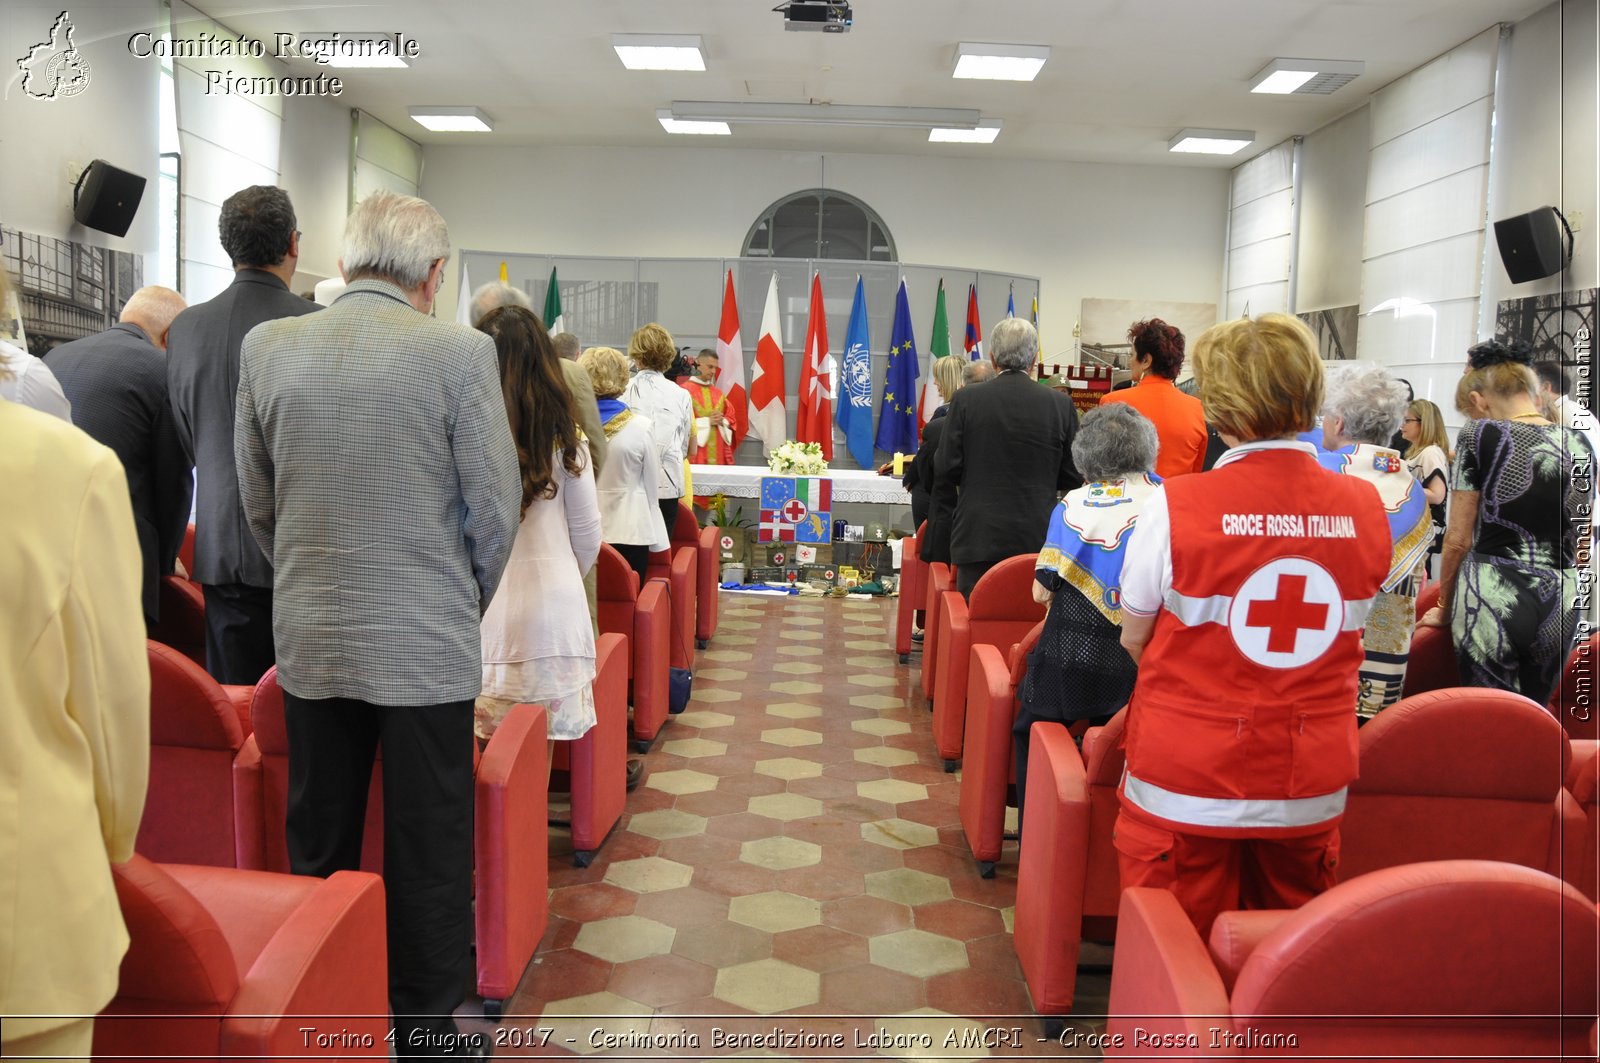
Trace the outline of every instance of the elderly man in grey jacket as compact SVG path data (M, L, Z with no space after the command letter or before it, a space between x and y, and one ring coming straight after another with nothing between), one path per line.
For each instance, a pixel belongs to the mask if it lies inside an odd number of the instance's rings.
M251 330L242 345L234 446L242 503L251 531L274 567L274 632L289 741L288 851L295 873L321 875L359 866L365 797L376 748L382 747L390 997L400 1057L450 1040L453 1012L470 982L473 700L481 685L479 624L511 551L522 507L519 470L501 391L494 344L487 335L429 317L449 252L447 226L431 205L412 197L377 191L358 204L347 222L341 268L349 288L322 313L268 322Z

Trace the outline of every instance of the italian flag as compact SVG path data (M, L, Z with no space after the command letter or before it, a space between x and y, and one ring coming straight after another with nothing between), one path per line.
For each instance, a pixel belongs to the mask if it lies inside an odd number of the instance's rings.
M811 512L831 512L831 480L826 478L797 478L795 484L795 497L807 506Z
M943 281L941 277L937 291L935 315L929 348L931 356L918 410L918 436L942 402L932 371L933 359L950 356L949 330Z
M566 331L559 290L556 267L552 268L542 316L548 332L552 335Z

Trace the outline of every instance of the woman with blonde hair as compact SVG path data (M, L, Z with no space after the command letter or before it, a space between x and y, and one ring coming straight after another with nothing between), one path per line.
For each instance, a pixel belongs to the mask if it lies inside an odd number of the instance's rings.
M619 397L630 382L627 361L621 352L609 346L586 349L578 361L592 383L608 448L607 460L596 483L604 540L618 550L639 576L641 588L647 578L649 553L669 548L670 533L664 526L657 500L658 463L650 420L634 413Z
M1532 347L1528 343L1489 341L1468 350L1468 371L1457 385L1456 406L1469 420L1458 436L1449 520L1442 552L1439 604L1420 619L1420 625L1450 627L1463 684L1516 691L1544 705L1554 691L1576 632L1580 601L1577 561L1587 550L1595 459L1583 434L1548 420L1540 410Z
M672 336L662 325L652 322L636 330L629 342L628 357L640 368L622 394L622 401L633 411L649 421L657 458L657 502L669 536L676 522L680 501L685 492L686 460L693 426L693 403L687 391L663 375L677 359L677 350Z
M1126 718L1127 763L1115 836L1123 885L1169 888L1205 937L1218 912L1245 907L1296 907L1331 886L1347 786L1357 776L1356 706L1362 624L1390 567L1391 537L1383 506L1372 483L1321 468L1314 445L1295 438L1312 427L1323 404L1324 378L1314 339L1304 324L1289 315L1271 314L1216 325L1198 337L1193 354L1205 414L1231 448L1208 473L1167 480L1147 498L1127 547L1121 578L1122 644L1140 667Z
M1437 405L1427 400L1413 400L1406 409L1400 431L1407 445L1404 458L1414 480L1423 487L1434 527L1434 537L1428 552L1430 560L1441 553L1444 533L1449 474L1449 441L1442 413Z

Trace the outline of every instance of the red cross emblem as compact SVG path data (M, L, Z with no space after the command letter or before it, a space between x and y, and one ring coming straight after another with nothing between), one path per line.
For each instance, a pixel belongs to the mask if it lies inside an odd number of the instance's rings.
M1308 603L1305 599L1307 579L1304 575L1285 575L1278 576L1277 597L1271 600L1257 600L1249 603L1245 624L1249 627L1264 627L1268 629L1267 648L1269 652L1293 654L1299 631L1306 629L1321 629L1326 622L1329 605Z
M1320 658L1332 645L1342 628L1345 610L1342 595L1332 575L1318 563L1305 558L1293 557L1277 559L1252 573L1237 590L1229 610L1228 628L1239 651L1253 662L1275 668L1299 667Z
M798 524L805 519L809 511L806 505L797 498L791 498L780 508L780 514L788 523Z

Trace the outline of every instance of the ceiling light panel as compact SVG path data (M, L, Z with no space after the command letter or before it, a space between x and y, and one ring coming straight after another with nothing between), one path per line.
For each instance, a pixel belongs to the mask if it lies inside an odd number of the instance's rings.
M674 119L735 123L832 125L898 128L948 128L970 130L977 128L982 116L976 109L797 103L771 103L759 101L673 101L669 114Z
M665 131L672 134L689 135L731 135L731 129L726 121L689 120L674 118L671 109L661 109L656 112L658 120Z
M420 125L434 132L491 132L493 127L492 122L481 109L474 107L414 107L409 110L410 117Z
M1255 133L1250 131L1185 128L1169 140L1169 152L1227 155L1235 154L1255 141Z
M977 127L972 129L946 128L934 128L930 130L928 139L930 143L992 143L998 136L1003 124L1001 119L984 119L979 121Z
M953 77L966 79L1033 81L1050 55L1050 49L1045 46L987 44L964 42L957 45Z
M706 69L700 35L666 35L612 34L612 45L623 65L630 70L686 71L702 71Z
M1276 58L1251 79L1251 92L1271 94L1330 94L1364 72L1364 63L1357 61L1343 61L1285 58Z

